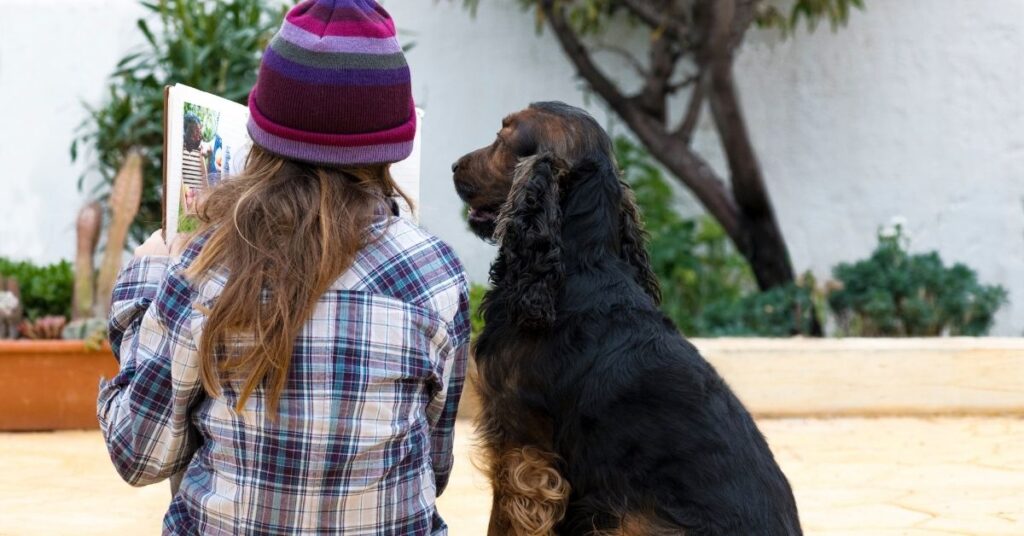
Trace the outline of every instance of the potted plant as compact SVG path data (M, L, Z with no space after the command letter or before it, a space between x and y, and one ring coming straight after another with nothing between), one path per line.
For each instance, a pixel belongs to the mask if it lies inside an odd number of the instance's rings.
M25 262L16 263L0 260L0 331L0 431L12 431L91 428L96 426L95 405L98 377L116 373L116 363L108 350L87 347L85 341L61 340L71 307L72 271L67 262L41 267Z
M87 429L96 427L95 407L100 377L113 377L118 371L117 363L105 341L111 291L120 267L129 226L138 209L142 185L142 158L132 153L115 180L109 200L112 220L108 228L106 250L98 277L94 277L93 259L102 220L102 209L95 201L81 210L77 223L78 247L73 280L71 266L66 262L40 268L27 263L0 263L0 286L4 289L0 299L0 335L6 340L0 340L0 431Z
M4 274L21 289L6 290L6 281L0 281L0 430L84 429L96 427L95 406L100 377L113 377L119 368L105 340L110 297L127 243L142 241L160 220L163 86L179 81L244 103L255 78L261 52L284 16L284 7L265 0L213 3L196 0L162 0L140 3L148 15L137 22L145 44L122 59L111 76L107 100L97 107L90 107L71 150L73 160L79 157L79 147L86 148L92 161L88 172L100 175L90 195L99 200L82 209L77 223L78 239L73 285L70 264L63 263L62 298L53 297L60 309L37 312L32 306L35 289L53 287L32 273ZM95 274L94 254L105 216L109 218L103 257Z

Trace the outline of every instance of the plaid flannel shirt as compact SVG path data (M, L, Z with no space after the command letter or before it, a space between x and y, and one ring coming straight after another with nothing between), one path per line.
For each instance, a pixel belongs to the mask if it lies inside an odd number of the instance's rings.
M197 239L176 263L161 257L138 257L122 270L114 290L109 339L120 362L120 374L101 385L97 413L111 458L119 474L133 486L151 485L185 469L183 482L164 519L164 534L337 534L380 535L447 534L447 527L435 510L435 497L444 490L451 470L454 422L465 374L469 333L468 290L461 264L448 246L402 218L374 223L382 238L361 251L352 265L321 298L297 339L276 422L265 413L265 391L258 389L239 412L234 409L242 385L227 381L220 397L207 397L200 382L197 346L205 327L201 308L215 300L226 282L226 274L217 274L195 285L182 275L203 246Z

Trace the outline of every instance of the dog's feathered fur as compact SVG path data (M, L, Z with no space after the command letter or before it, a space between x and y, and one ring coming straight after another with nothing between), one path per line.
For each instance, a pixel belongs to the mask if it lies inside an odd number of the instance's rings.
M797 535L801 533L793 493L753 420L721 378L659 310L659 290L645 250L645 238L630 190L620 181L607 135L594 123L585 134L577 126L567 131L600 138L593 149L570 160L547 149L557 144L538 143L535 154L520 158L493 235L501 246L491 272L493 288L483 301L485 328L474 349L483 404L479 426L495 497L489 534L517 535Z

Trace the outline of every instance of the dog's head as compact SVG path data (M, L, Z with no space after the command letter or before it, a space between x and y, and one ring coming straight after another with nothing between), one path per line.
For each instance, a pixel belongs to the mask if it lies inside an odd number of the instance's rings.
M484 239L500 241L501 251L491 274L507 275L515 281L502 281L518 299L510 305L522 326L549 326L555 317L554 300L564 279L562 263L563 251L595 243L602 247L570 252L575 257L599 255L604 250L620 257L632 267L637 281L655 301L660 301L660 292L645 249L646 239L631 191L620 180L610 138L594 119L583 110L559 102L542 102L506 117L494 143L463 156L453 166L455 188L469 207L469 223L472 230Z
M523 159L540 154L551 154L562 164L570 168L585 159L598 159L613 162L612 144L608 136L593 118L583 110L558 102L532 103L528 108L510 115L504 119L493 143L465 155L453 165L454 181L457 193L469 207L469 223L472 230L484 239L494 239L497 218L512 189L517 167Z

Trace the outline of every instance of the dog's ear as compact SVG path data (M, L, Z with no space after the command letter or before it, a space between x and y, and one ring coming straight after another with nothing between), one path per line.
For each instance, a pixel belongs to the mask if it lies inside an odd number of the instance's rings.
M659 281L652 269L649 255L647 249L648 236L642 225L640 214L632 189L625 183L620 181L622 191L620 215L620 257L633 267L637 281L656 304L661 305L661 294Z
M562 261L561 212L559 194L559 182L565 171L565 165L551 155L541 154L522 159L516 168L513 185L508 198L499 215L495 236L500 244L499 259L503 274L502 281L496 281L507 293L508 314L518 326L528 329L546 329L552 326L556 318L557 301L565 279Z

